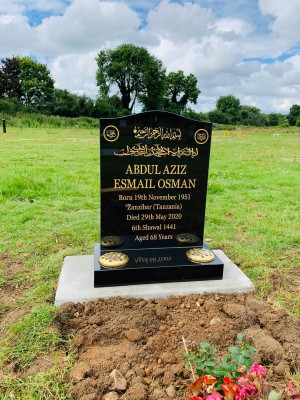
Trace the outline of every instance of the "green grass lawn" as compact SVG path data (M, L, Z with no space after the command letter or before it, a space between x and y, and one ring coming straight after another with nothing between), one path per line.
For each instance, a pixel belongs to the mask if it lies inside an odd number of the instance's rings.
M299 201L300 191L300 162L299 145L300 137L296 135L296 131L286 129L280 130L250 130L244 131L236 131L230 136L216 132L213 140L209 184L206 227L206 236L213 238L213 247L220 247L254 282L257 287L259 296L270 296L275 304L283 306L296 315L300 315L299 281L300 275L299 267L300 261Z
M72 356L63 357L56 349L66 341L53 328L52 324L56 314L53 304L57 282L64 257L68 255L93 254L93 244L99 241L99 145L97 129L26 129L8 128L8 134L0 134L0 236L0 288L3 294L0 303L0 364L7 365L21 371L26 370L33 361L46 354L57 360L56 366L46 372L35 374L23 379L5 376L0 384L0 399L68 399L68 387L65 381L66 372L72 361ZM299 228L300 164L298 128L255 129L246 130L214 131L212 144L205 230L205 235L211 248L221 248L253 281L257 288L257 297L271 300L277 306L284 307L292 314L300 316Z

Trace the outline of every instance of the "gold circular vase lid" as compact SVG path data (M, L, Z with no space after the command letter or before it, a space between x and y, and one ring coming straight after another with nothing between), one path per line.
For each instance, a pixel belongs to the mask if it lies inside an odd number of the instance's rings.
M180 233L175 236L175 239L179 242L183 244L193 244L197 243L200 239L196 234L188 233Z
M209 250L208 250L201 248L194 248L187 251L186 254L189 260L196 263L207 263L213 261L215 258L214 254Z
M101 255L99 258L99 264L105 268L120 268L124 266L128 263L129 259L129 258L126 254L119 252L113 252L113 251Z
M100 244L104 247L118 247L122 245L123 243L123 239L119 236L105 236L101 238Z

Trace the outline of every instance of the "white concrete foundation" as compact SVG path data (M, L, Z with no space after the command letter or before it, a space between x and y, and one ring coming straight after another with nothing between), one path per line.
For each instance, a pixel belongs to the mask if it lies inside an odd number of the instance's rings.
M256 288L251 281L221 250L214 250L214 252L224 264L223 280L194 281L186 282L160 283L120 286L94 288L94 255L76 256L67 256L64 261L60 276L55 299L55 305L58 306L66 302L87 302L101 298L116 297L116 296L142 298L146 299L162 297L167 297L171 295L182 295L210 293L238 293L252 291Z

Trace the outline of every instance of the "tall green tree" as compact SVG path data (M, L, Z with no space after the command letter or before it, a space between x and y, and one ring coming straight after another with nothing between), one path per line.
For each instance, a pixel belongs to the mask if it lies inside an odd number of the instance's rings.
M264 114L262 114L260 109L256 107L252 106L245 105L241 105L240 107L239 118L239 123L244 124L242 125L257 126L262 126L267 125L268 120Z
M229 119L227 114L219 109L216 109L209 112L208 111L209 121L212 122L222 124L226 124L230 123Z
M54 92L51 101L45 103L44 107L46 112L50 113L50 114L68 117L74 117L85 116L92 117L94 114L94 101L90 98L85 95L80 95L72 93L65 89L54 89Z
M17 99L21 99L23 93L20 80L20 63L17 57L8 58L2 59L0 70L0 98Z
M175 72L171 72L167 75L166 80L166 94L165 109L179 113L181 113L186 109L188 102L194 103L195 104L200 93L200 91L197 86L197 78L192 74L185 76L183 71L181 70Z
M43 100L43 102L49 101L52 97L54 90L54 81L51 76L50 72L47 66L31 59L30 57L19 57L20 69L20 78L21 86L23 93L22 98L23 102L27 105L34 105L38 104L39 100Z
M277 126L279 125L279 121L281 116L281 114L275 113L270 113L270 115L269 113L267 117L268 119L268 125L271 126Z
M300 119L300 105L295 104L293 105L292 105L289 111L289 113L287 117L288 121L290 125L295 126L298 119L299 117Z
M111 95L113 96L103 96L96 99L93 116L97 118L104 117L118 117L131 114L129 113L131 112L127 109L122 109L122 102L120 98L116 95Z
M36 61L28 57L21 57L13 57L2 60L2 65L0 69L0 97L5 98L16 98L26 105L36 105L41 101L44 103L50 100L53 94L54 88L54 81L47 66Z
M216 109L220 111L225 114L228 120L228 123L234 123L238 122L240 109L241 109L240 100L231 94L230 95L224 96L220 96L217 101L216 104Z
M165 69L162 64L162 62L150 54L146 48L137 46L130 44L123 44L112 50L106 50L100 51L96 59L98 67L96 77L100 98L104 98L109 95L110 89L112 85L117 85L120 92L122 104L122 108L132 111L137 99L143 104L145 109L154 108L161 103L161 99L163 95L165 75Z

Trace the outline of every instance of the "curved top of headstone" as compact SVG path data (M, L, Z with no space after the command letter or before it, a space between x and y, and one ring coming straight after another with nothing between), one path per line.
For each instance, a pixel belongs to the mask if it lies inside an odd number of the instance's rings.
M209 122L205 121L201 121L185 117L171 112L159 110L150 110L152 111L147 111L126 116L116 117L112 117L100 118L100 121L116 120L127 120L130 124L130 122L134 123L137 121L144 121L156 123L164 121L176 123L187 124L194 123L199 124L203 124L209 126L213 125Z

